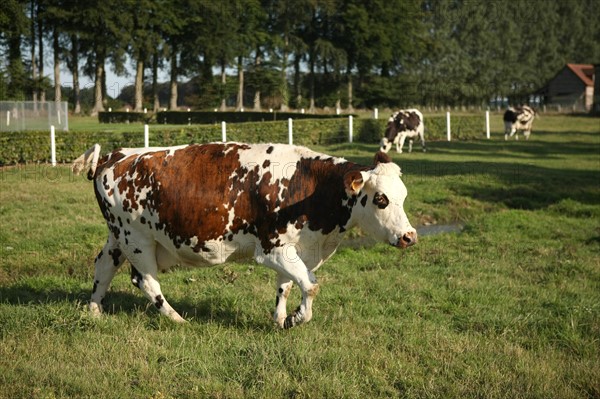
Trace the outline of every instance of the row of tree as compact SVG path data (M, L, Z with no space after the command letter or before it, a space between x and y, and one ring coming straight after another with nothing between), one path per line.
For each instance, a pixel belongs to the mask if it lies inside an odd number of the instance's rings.
M178 95L178 82L189 79L185 105L225 108L227 98L235 97L237 109L249 102L255 109L267 104L285 109L289 106L312 108L316 106L381 106L482 104L497 96L522 100L538 89L567 62L600 63L600 3L596 0L428 0L123 0L3 0L0 16L0 98L44 100L49 82L44 70L45 64L54 66L54 100L61 100L60 68L68 68L72 75L71 101L77 113L80 109L79 74L83 73L95 81L93 113L103 110L107 103L106 67L118 74L126 74L128 61L135 72L132 105L139 111L147 100L155 110L160 106L158 74L161 69L170 72L168 107L175 110L183 101ZM231 70L237 71L234 80L226 74Z

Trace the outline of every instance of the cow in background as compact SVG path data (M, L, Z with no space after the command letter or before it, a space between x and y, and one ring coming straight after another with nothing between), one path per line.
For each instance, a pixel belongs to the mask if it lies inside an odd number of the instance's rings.
M414 138L418 136L420 138L423 150L425 151L423 115L418 109L408 109L406 110L400 110L395 113L389 118L387 127L384 136L381 141L381 151L387 152L392 148L392 144L396 144L396 149L398 153L402 153L402 148L406 139L409 139L409 154L412 150L412 145Z
M529 106L523 105L524 106L509 107L504 114L503 118L505 127L505 140L506 140L516 134L515 139L518 140L518 131L522 131L527 141L528 140L532 127L533 120L536 114L535 110Z

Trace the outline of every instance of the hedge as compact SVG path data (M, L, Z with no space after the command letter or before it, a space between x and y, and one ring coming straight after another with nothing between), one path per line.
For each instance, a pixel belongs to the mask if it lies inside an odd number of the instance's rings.
M347 118L349 114L305 114L294 112L218 112L192 111L188 112L174 111L161 111L156 113L156 121L160 124L212 124L224 122L230 123L259 122L272 121L281 121L290 118L297 120L300 119L326 119Z
M95 143L100 143L103 153L108 152L120 147L142 147L144 143L143 127L138 125L129 132L56 132L56 157L58 163L70 163ZM26 132L0 132L0 166L22 163L43 162L50 162L50 135L48 131L30 131ZM300 145L323 145L348 142L348 119L319 119L293 120L293 143ZM221 123L213 125L195 125L178 128L164 128L159 125L150 125L149 141L151 146L164 146L221 141ZM239 123L227 125L227 141L288 143L288 126L287 121ZM452 118L452 140L462 140L484 137L484 116L457 116ZM377 144L383 134L387 120L383 119L366 119L354 118L353 132L354 142ZM444 116L425 118L426 141L446 140L446 120Z
M115 112L98 112L98 118L100 123L126 123L139 122L143 123L149 121L151 117L151 114L140 112L124 112L119 111Z

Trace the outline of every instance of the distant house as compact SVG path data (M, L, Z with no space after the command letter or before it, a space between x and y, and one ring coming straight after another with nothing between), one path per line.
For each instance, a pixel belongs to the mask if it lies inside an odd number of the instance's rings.
M594 100L594 83L595 67L591 64L567 64L553 77L541 91L545 98L546 105L552 105L577 111L591 111Z

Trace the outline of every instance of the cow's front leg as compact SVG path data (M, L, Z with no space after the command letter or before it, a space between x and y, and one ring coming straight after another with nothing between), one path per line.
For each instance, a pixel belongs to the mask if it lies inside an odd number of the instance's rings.
M289 278L281 274L278 274L277 283L276 305L273 317L274 321L283 328L285 320L287 316L287 300L294 282L289 279Z
M312 317L312 304L315 296L317 295L319 288L313 273L309 271L298 255L293 245L288 245L273 249L270 253L256 256L257 261L277 271L282 277L279 281L283 284L278 287L284 290L281 294L285 294L288 286L291 290L291 284L285 287L282 286L286 279L297 284L302 292L302 300L300 304L293 313L284 317L286 300L282 301L283 296L279 297L279 302L275 313L276 317L275 321L282 328L290 328L302 323L308 322Z
M402 153L402 149L405 141L406 139L406 135L404 134L399 134L398 138L396 142L396 148L398 153Z

